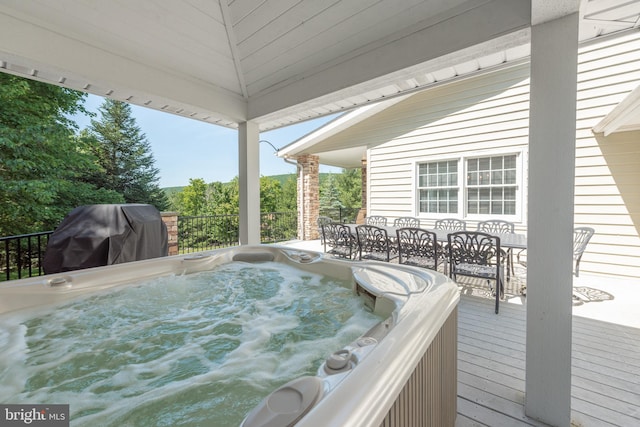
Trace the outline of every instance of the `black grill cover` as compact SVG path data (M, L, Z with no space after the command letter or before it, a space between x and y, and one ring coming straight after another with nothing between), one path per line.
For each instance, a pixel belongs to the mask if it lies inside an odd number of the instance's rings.
M76 208L69 213L50 237L43 262L43 267L46 274L96 267L166 256L168 252L168 238L167 229L158 210L153 205L139 204L125 204L121 205L89 205Z

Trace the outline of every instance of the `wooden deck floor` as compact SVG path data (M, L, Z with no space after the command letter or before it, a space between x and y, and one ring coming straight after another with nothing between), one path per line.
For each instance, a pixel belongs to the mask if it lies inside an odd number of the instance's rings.
M545 426L524 416L526 307L526 298L520 292L526 283L524 271L516 264L516 275L506 284L507 299L513 303L500 302L500 315L494 315L494 303L485 283L471 280L461 284L461 301L458 312L458 414L456 427L477 426ZM572 402L572 427L622 426L627 427L640 427L640 327L631 327L574 315L573 320ZM588 304L602 313L594 318L628 320L627 316L634 316L633 326L640 324L635 318L640 295L637 291L629 292L629 287L636 289L640 286L637 282L613 286L600 276L595 276L593 282L586 275L574 280L574 286L587 286L579 289L593 301L609 301L606 308L598 302ZM323 251L319 241L305 241L296 243L302 248ZM593 316L593 309L583 311ZM604 291L612 291L615 296Z
M545 425L524 416L525 363L525 334L526 318L524 305L500 304L500 315L494 315L493 300L463 295L459 306L458 347L458 414L456 426L541 426ZM572 426L640 426L640 329L574 316L573 321L572 388Z

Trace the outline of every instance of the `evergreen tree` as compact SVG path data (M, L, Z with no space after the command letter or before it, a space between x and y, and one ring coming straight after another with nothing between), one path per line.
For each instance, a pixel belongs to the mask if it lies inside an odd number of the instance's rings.
M117 193L99 189L84 180L85 173L95 173L95 164L86 146L86 141L76 136L77 126L70 117L79 113L87 113L83 106L85 95L79 92L7 74L0 72L0 235L10 235L51 230L57 226L67 213L78 205L94 203L110 203L122 200Z
M340 194L336 185L336 180L333 174L329 174L329 175L326 179L322 184L320 190L320 208L325 209L339 211L340 209L345 207L340 198Z
M336 183L342 204L347 207L356 209L362 207L362 188L361 169L343 169L341 174L337 175L336 179Z
M137 126L129 105L123 102L106 99L99 109L101 120L92 120L89 129L96 142L93 149L102 173L94 174L91 180L96 186L116 191L122 194L127 203L145 203L154 205L158 210L165 210L169 204L165 192L158 186L159 176L159 171L154 165L155 161L152 154L150 145L141 129Z

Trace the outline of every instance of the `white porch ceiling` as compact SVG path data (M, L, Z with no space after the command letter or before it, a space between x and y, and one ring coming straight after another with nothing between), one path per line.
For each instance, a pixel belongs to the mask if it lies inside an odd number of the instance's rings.
M488 68L519 57L527 46L532 15L543 20L559 16L558 1L529 0L114 0L3 0L0 4L0 70L43 81L232 128L247 120L254 120L263 131L405 94L443 79ZM591 0L582 2L583 40L638 25L639 1ZM571 10L579 0L562 0Z

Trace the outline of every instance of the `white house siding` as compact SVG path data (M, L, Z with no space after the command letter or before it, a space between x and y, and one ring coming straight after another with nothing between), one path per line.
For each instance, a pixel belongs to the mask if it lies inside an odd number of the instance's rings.
M464 153L475 152L480 153L502 149L506 152L517 152L526 157L528 141L529 109L529 64L523 64L500 72L487 74L431 89L420 93L374 117L369 127L394 139L369 151L369 198L368 211L373 214L391 217L404 216L417 216L415 180L415 162L432 160L436 158L451 158ZM521 229L526 222L526 209L522 203L520 211L525 213L518 220ZM421 221L424 226L432 225L435 218L422 215ZM521 204L527 195L521 192Z
M515 221L519 230L526 230L526 195L529 89L529 65L523 64L514 67L434 88L420 93L351 128L352 137L374 144L387 141L368 151L368 213L393 217L417 215L415 177L415 162L461 153L501 150L522 153L523 163L521 202L522 216ZM625 35L582 46L579 51L577 106L575 216L575 226L592 226L596 231L581 262L581 271L638 278L640 274L640 131L614 133L607 137L593 134L592 128L635 88L640 84L640 32L636 31ZM432 225L434 218L422 217L422 225Z
M614 133L606 137L602 134L594 134L592 128L634 89L640 85L640 31L622 37L609 39L600 43L583 46L580 50L578 69L575 212L575 224L594 227L596 233L589 245L581 263L581 270L640 278L640 167L640 131Z

